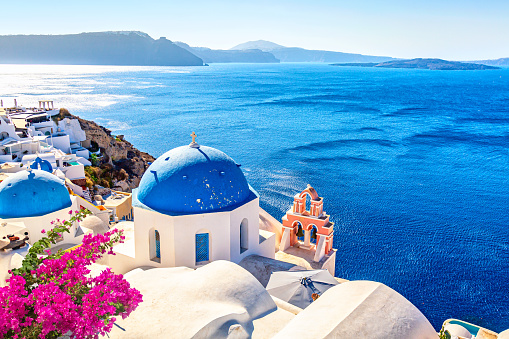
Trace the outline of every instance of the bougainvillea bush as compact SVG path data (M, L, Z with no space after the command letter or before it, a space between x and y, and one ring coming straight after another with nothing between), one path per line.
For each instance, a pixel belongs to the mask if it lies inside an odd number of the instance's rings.
M0 288L0 337L17 338L57 338L64 335L73 338L96 338L109 332L118 316L125 318L135 309L142 300L140 292L130 286L123 276L115 274L108 268L95 277L91 277L87 266L95 262L106 253L113 254L112 248L115 244L123 241L124 237L121 231L115 229L103 234L93 235L89 234L84 236L82 245L67 251L59 251L53 254L49 248L66 232L70 232L73 223L81 220L90 212L83 209L80 211L70 212L70 220L56 220L51 230L45 233L45 237L32 245L23 261L22 267L12 271L6 287Z

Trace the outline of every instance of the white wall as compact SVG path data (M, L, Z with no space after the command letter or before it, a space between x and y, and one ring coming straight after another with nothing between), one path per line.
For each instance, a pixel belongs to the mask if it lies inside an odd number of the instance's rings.
M80 163L79 165L74 165L66 167L60 167L61 170L65 173L66 177L72 180L75 179L80 179L85 178L84 165Z
M135 250L136 266L168 267L172 267L176 266L175 261L175 256L173 228L173 221L172 217L137 207L133 207L134 221ZM161 259L160 263L152 260L150 248L151 235L153 230L158 230L161 241Z
M179 216L174 217L175 253L175 266L197 267L195 250L196 244L196 234L209 232L209 261L222 260L230 260L230 228L229 230L230 219L229 212L216 212L214 213L208 213L191 215ZM164 246L162 242L160 246Z
M80 149L75 152L76 156L85 158L86 159L90 158L90 152L86 149Z
M3 132L5 132L9 134L9 137L19 140L20 138L16 133L15 128L16 127L12 124L7 123L4 119L0 117L0 133Z
M66 118L58 122L58 126L62 131L70 136L70 141L73 142L78 142L85 141L86 139L86 133L81 129L81 125L77 119L72 119Z
M238 263L245 257L254 254L274 258L274 237L262 244L259 243L259 199L257 198L232 211L176 216L171 216L137 207L134 207L134 221L135 255L136 266L168 267L183 266L196 268L196 233L209 232L209 261L226 260ZM248 219L248 237L249 245L247 250L240 254L240 225L244 219ZM152 260L155 256L155 229L160 233L160 262Z
M60 136L56 136L48 137L47 141L52 144L55 148L59 149L68 154L71 152L70 145L70 140L69 135L64 135Z
M257 198L230 212L230 230L231 235L230 260L236 263L238 263L247 256L254 254L265 256L270 255L270 253L264 253L260 251L259 240L259 199ZM248 239L249 245L247 251L240 253L240 226L245 217L248 221L249 234Z

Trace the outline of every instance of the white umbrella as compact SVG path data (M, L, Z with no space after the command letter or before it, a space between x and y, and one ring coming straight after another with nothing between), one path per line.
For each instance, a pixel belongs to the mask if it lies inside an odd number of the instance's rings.
M26 227L25 227L24 223L20 222L2 222L0 225L0 249L12 248L18 245L23 243L26 237L23 233L27 231ZM16 235L21 239L16 241L11 242L7 237L9 235Z
M23 232L26 230L24 223L20 222L2 222L0 225L0 238L3 238L4 236L16 234Z
M312 295L319 296L332 287L340 283L326 270L309 270L307 271L291 271L273 272L267 285L266 290L272 295L280 299L288 302L298 307L303 308L307 307L314 299Z

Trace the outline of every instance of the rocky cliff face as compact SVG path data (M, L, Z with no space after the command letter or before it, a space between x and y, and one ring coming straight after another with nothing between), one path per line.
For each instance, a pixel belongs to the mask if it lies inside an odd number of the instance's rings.
M87 170L87 177L94 177L94 183L114 189L129 192L138 186L142 176L149 165L149 162L153 162L155 158L148 154L137 149L129 142L124 140L123 136L113 136L109 130L99 125L92 121L86 120L70 114L67 110L62 109L60 115L55 119L62 119L67 117L71 119L77 119L86 135L87 140L90 140L92 144L91 149L99 149L102 156L97 158L94 162L93 168Z
M129 177L125 179L125 175L121 175L117 178L112 176L113 188L120 188L124 191L130 191L138 186L142 176L149 165L149 162L156 160L152 156L135 148L131 143L123 139L123 136L112 136L111 131L99 125L94 122L78 118L81 126L85 132L88 140L90 140L99 147L103 156L98 161L103 164L108 163L113 166L113 171L120 171L123 169Z

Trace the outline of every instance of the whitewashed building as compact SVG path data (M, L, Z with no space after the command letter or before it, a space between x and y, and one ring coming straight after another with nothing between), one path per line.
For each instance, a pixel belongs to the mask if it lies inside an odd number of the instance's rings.
M274 258L275 234L259 230L259 196L248 183L239 166L228 155L214 148L199 145L194 141L188 146L178 147L163 154L147 169L138 188L133 191L134 233L132 239L133 245L121 244L121 248L131 248L135 252L129 255L131 261L122 258L125 252L110 258L110 265L121 272L136 267L144 266L163 267L185 266L194 268L216 260L227 260L237 263L247 256L254 254ZM124 267L127 262L130 267Z

